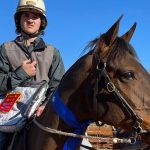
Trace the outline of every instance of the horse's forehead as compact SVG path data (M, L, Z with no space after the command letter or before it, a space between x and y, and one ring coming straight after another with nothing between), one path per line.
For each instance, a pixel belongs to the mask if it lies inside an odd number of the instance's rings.
M137 58L129 53L127 53L123 56L119 58L121 59L115 60L117 61L113 60L110 62L113 63L113 61L117 63L119 67L123 68L121 67L134 68L139 68L140 67L141 69L141 65L139 65L139 62Z

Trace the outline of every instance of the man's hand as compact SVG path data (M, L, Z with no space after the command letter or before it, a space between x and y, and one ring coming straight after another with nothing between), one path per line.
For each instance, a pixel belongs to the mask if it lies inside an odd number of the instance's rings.
M27 74L31 77L36 75L36 63L37 65L36 61L31 62L31 60L26 60L22 62L22 67Z
M40 117L40 116L44 110L45 108L45 106L43 105L41 106L40 106L36 112L36 116L39 117Z

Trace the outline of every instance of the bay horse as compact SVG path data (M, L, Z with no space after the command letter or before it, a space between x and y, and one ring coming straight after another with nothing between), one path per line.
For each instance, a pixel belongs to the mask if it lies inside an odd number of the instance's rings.
M66 132L74 132L77 126L83 127L80 133L84 134L89 123L101 121L102 122L117 127L119 127L133 133L133 141L139 136L144 143L150 144L150 131L149 133L150 125L150 76L148 72L139 61L135 51L129 42L136 28L136 23L130 28L131 29L119 38L118 33L120 21L122 17L120 17L107 32L90 42L89 47L90 51L75 62L69 70L64 75L52 99L50 99L41 117L40 117L35 120L43 126L48 127ZM41 129L33 122L31 122L29 128L27 128L14 139L13 150L22 150L23 148L26 150L63 150L64 144L69 138L66 136L46 132ZM79 139L79 143L72 145L73 149L68 146L68 150L78 149L81 143L81 139ZM69 117L69 123L67 122Z

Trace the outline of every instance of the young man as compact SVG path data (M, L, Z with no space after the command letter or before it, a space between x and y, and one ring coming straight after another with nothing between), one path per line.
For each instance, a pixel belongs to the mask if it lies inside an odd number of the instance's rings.
M45 13L45 6L43 0L20 0L14 17L15 18L16 32L19 36L13 41L2 44L0 48L0 93L6 94L7 92L12 90L19 86L26 85L32 85L37 84L44 80L49 84L48 95L51 95L58 85L64 73L64 67L59 51L55 48L51 46L47 46L43 40L40 36L44 33L44 29L45 29L47 25L47 21ZM0 132L0 150L2 150L5 143L7 139L10 134L6 133ZM45 106L43 105L38 108L36 114L38 117L42 113Z

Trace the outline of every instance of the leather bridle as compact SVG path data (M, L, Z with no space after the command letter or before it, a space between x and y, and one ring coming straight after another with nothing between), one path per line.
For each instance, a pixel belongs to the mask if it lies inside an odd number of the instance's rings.
M99 86L99 82L102 76L105 80L106 84L106 88L108 92L113 94L116 98L116 101L121 105L125 112L126 113L132 118L134 122L132 128L132 135L131 140L132 138L132 143L135 143L137 138L139 137L143 130L142 131L141 125L142 121L143 121L141 117L140 118L133 109L128 103L127 101L122 95L116 87L110 78L106 69L106 63L101 60L100 59L98 55L99 54L95 55L94 54L96 62L96 72L95 77L96 75L96 80L94 88L94 109L96 113L97 121L98 119L98 100L97 98L99 94L98 95Z

